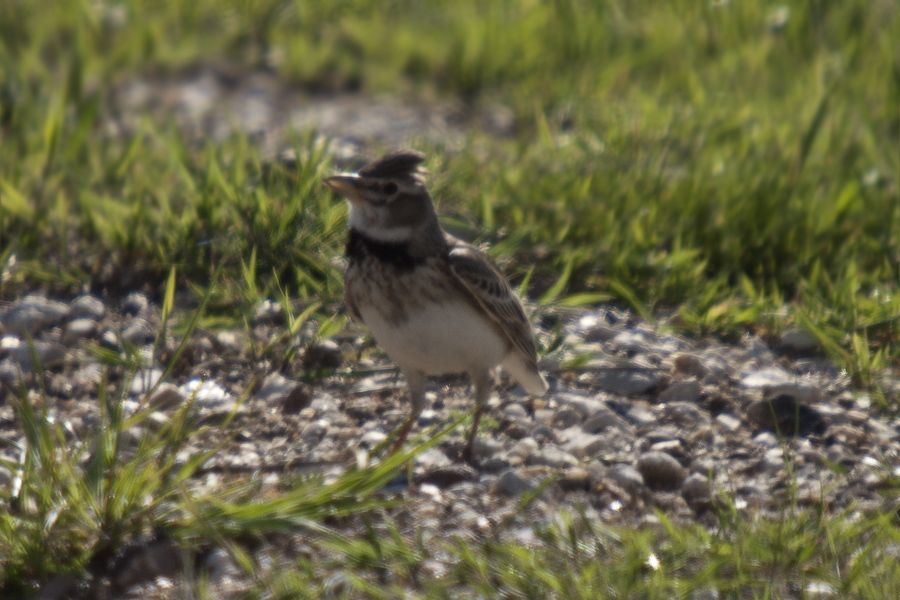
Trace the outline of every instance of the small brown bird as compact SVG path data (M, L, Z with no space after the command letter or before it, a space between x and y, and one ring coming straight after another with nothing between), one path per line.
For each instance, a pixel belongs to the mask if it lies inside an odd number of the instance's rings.
M407 380L413 411L399 429L393 450L399 450L424 407L426 376L467 372L474 383L476 406L463 457L470 462L478 424L490 394L492 369L500 365L531 394L540 395L547 391L547 383L538 370L534 334L520 301L502 275L483 252L445 232L440 225L420 166L425 156L415 151L394 151L369 164L356 173L343 173L326 178L325 183L349 202L349 237L346 248L349 265L345 274L345 301L352 317L367 324L378 344L401 369Z

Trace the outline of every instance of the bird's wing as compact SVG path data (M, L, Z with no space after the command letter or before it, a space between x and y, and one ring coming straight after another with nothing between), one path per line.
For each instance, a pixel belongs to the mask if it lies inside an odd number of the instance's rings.
M358 308L351 292L351 287L345 273L344 288L344 302L349 312L351 319L358 322L362 322L362 318Z
M450 238L450 251L448 257L450 270L475 303L490 319L496 323L513 348L528 365L537 369L537 353L532 329L519 300L503 276L493 265L486 255L471 245Z

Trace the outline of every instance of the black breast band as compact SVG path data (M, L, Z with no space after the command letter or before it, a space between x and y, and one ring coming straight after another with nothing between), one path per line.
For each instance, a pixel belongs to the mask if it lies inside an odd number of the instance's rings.
M400 270L411 270L425 262L424 258L415 257L409 252L409 242L387 242L376 240L366 236L355 229L351 229L347 243L345 253L351 262L358 262L369 256L373 257L381 262L392 266Z

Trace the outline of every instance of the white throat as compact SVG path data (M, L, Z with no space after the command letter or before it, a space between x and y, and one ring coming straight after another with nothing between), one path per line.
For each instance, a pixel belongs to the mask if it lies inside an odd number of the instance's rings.
M349 211L348 224L351 229L358 231L368 237L383 242L401 242L408 241L412 236L412 228L407 226L386 227L373 223L364 210L348 201L349 207Z

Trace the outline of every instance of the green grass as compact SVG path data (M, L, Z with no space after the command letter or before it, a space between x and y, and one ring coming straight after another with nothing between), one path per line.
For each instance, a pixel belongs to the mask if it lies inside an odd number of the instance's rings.
M301 301L287 334L294 333L315 312L325 336L343 324L333 317L342 289L334 259L342 252L345 208L321 187L321 177L332 169L327 145L300 131L291 139L300 159L295 169L268 163L245 137L197 145L166 123L143 118L135 135L119 138L105 134L111 86L143 72L170 72L203 61L272 68L280 78L319 91L352 89L413 95L423 100L453 96L475 111L501 103L515 115L515 135L503 140L472 130L460 151L425 143L438 208L488 241L506 271L544 303L570 305L607 298L690 334L736 335L748 330L771 336L794 323L813 331L829 354L892 411L898 400L879 395L879 379L900 363L900 54L900 9L891 0L828 2L577 1L415 2L408 0L256 1L96 2L7 0L0 4L0 301L41 286L67 294L86 286L116 293L156 280L161 300L174 267L180 288L208 304L204 324L239 323L262 297ZM897 542L896 520L803 514L795 520L739 519L716 532L674 525L652 532L548 531L534 555L509 542L451 548L457 564L450 579L420 585L438 598L464 583L473 595L501 588L511 595L575 597L598 586L622 596L658 597L710 585L728 596L777 597L790 592L791 577L825 580L845 596L878 598L900 586L896 565L883 557ZM131 539L159 524L195 533L187 478L165 456L185 431L163 431L133 454L121 455L115 437L127 422L111 402L87 463L59 454L62 433L20 404L20 419L31 424L22 463L6 467L24 475L17 493L4 489L0 553L2 590L31 585L59 572L81 572L99 547ZM229 509L203 507L219 535L240 530L227 516L254 527L243 498ZM307 564L268 584L284 591L321 584ZM392 566L421 550L399 543L380 559ZM343 548L337 553L349 564L369 549ZM660 572L643 567L651 550L661 559ZM137 494L138 481L152 490L149 506ZM574 534L573 556L559 550Z
M463 215L520 276L536 264L533 293L539 295L564 271L555 300L609 297L651 314L670 314L672 325L692 333L776 332L791 322L809 327L861 385L874 386L884 365L897 362L900 327L900 70L893 43L900 33L900 13L892 2L797 3L497 2L487 9L475 3L284 2L224 3L199 0L144 11L139 3L67 2L39 14L19 0L0 8L3 143L0 149L0 259L18 261L4 283L4 295L35 281L70 288L88 281L115 289L146 278L161 281L172 265L202 290L218 268L226 284L213 304L232 309L247 293L242 267L255 251L257 295L275 295L278 285L296 297L338 298L340 279L331 259L340 252L344 210L318 183L329 167L327 149L302 137L295 142L302 158L296 171L268 167L244 138L195 148L168 126L147 121L134 137L110 139L101 134L110 84L137 72L224 60L253 68L266 61L284 78L318 89L358 86L365 90L459 95L474 108L498 101L513 108L519 134L505 142L472 132L464 152L450 154L431 146L435 190L442 209Z

